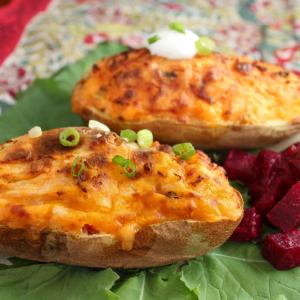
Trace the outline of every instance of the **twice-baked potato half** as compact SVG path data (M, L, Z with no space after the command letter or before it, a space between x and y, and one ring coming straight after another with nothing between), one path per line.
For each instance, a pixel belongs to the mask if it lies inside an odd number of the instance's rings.
M14 139L0 146L0 251L10 255L39 261L56 262L93 267L116 267L125 268L157 266L201 255L222 244L232 233L238 224L243 214L243 207L241 195L230 186L222 168L211 162L203 152L197 151L189 160L183 160L174 154L171 147L154 142L151 148L143 149L134 143L128 143L114 133L106 133L100 129L76 128L81 140L75 147L68 147L61 144L60 137L64 129L57 129L44 132L41 137L32 138L27 135ZM135 172L127 174L124 168L113 162L116 156L125 158L133 163Z
M180 60L174 60L152 55L145 49L125 52L105 59L95 64L89 74L78 83L73 93L72 100L73 111L81 115L84 120L97 119L109 125L113 130L117 131L123 128L131 128L135 130L146 128L151 130L159 141L171 144L188 141L201 148L241 148L260 147L277 142L300 129L300 79L294 74L274 65L259 61L253 61L246 57L234 57L226 56L216 53L206 56L196 56L192 59Z

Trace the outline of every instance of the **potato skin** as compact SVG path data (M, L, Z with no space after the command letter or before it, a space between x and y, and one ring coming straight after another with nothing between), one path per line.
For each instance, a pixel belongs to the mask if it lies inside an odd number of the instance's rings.
M97 268L95 267L107 268L105 267L120 268L142 268L158 266L169 264L203 255L224 243L230 236L240 221L233 222L229 221L223 221L210 223L185 220L180 221L174 221L148 226L143 228L137 233L134 244L133 249L129 251L122 250L119 242L113 242L110 246L107 240L111 238L107 235L83 236L78 236L68 235L67 233L46 231L35 233L22 229L12 229L5 226L0 226L0 251L18 257L45 262L55 262ZM110 240L114 241L113 236Z
M188 141L192 143L195 147L202 149L217 149L248 148L259 148L274 144L300 131L300 124L296 123L277 126L240 125L218 126L214 128L210 126L204 125L181 124L183 123L163 119L146 122L123 122L110 119L104 114L89 107L81 113L81 117L87 122L92 119L98 120L110 127L114 132L120 132L120 130L130 128L136 131L146 128L152 131L156 139L163 143L172 144L180 143Z
M56 129L44 132L41 137L35 138L24 136L14 139L0 146L0 252L28 259L49 262L57 262L92 267L108 267L125 268L146 267L162 265L204 254L223 243L232 233L241 220L243 213L243 201L241 195L229 185L222 168L212 163L206 155L199 151L187 161L180 160L167 145L161 145L155 142L151 149L141 149L136 145L128 144L114 133L104 133L100 129L76 128L81 136L80 143L74 148L63 147L57 139L62 129ZM111 159L116 153L125 156L135 161L138 170L136 178L132 179L127 178L119 167L114 165ZM84 160L87 166L82 178L73 178L70 168L74 159L79 156ZM130 248L123 247L127 237L122 229L133 222L138 229L133 236L132 244L129 236ZM111 197L112 206L108 208L106 202L98 202ZM175 197L168 195L169 190L178 192ZM85 225L93 226L92 230L86 232ZM114 191L114 186L120 186L118 190Z
M117 131L123 128L131 128L137 130L141 128L148 128L152 130L155 136L159 141L170 144L189 141L201 148L239 148L262 147L279 141L300 130L300 80L295 74L288 72L277 66L263 62L253 61L246 57L230 57L215 53L207 57L199 56L189 60L170 60L156 56L151 56L147 50L142 49L122 53L103 60L97 63L88 75L79 82L73 91L72 102L73 111L81 115L84 120L97 119L109 125L113 130Z

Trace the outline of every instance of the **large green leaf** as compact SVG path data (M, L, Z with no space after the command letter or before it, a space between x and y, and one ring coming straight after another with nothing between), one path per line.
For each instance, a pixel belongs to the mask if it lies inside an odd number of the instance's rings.
M225 245L211 253L191 262L192 267L202 269L202 276L198 287L201 292L201 299L212 299L216 300L223 299L237 300L264 299L270 299L274 300L280 295L285 295L287 299L292 300L300 299L300 268L287 271L279 271L275 269L262 257L258 246L253 244L240 244L233 242L227 242Z
M13 299L36 300L47 300L62 299L75 300L86 299L93 300L95 299L112 300L119 299L109 291L119 276L110 269L99 271L95 271L83 268L74 267L55 264L36 264L34 265L15 268L8 268L0 272L0 299L7 300Z
M44 299L66 300L73 299L101 299L141 300L158 299L192 300L197 299L210 300L227 299L231 300L264 299L277 300L281 299L296 300L300 299L300 268L287 271L277 271L266 261L260 255L259 246L250 244L240 244L228 241L224 246L209 254L194 260L189 261L187 265L182 266L175 264L170 266L145 270L119 271L107 270L97 270L54 264L44 264L13 259L14 266L0 267L0 299L9 300L31 299L29 300ZM124 46L113 43L103 43L84 59L70 66L66 67L50 78L35 81L31 87L19 96L19 103L0 117L0 141L4 141L10 138L24 133L33 126L38 125L45 129L69 125L78 125L82 124L79 117L71 113L70 102L71 92L76 81L90 68L91 64L100 58L124 50ZM247 190L239 184L234 185L242 190L243 195L247 195Z
M145 271L141 271L123 281L118 287L114 288L115 293L123 300L153 300L151 299L160 300L170 299L175 300L197 300L198 298L191 289L189 289L181 279L182 272L177 270L179 265L175 264L170 266Z

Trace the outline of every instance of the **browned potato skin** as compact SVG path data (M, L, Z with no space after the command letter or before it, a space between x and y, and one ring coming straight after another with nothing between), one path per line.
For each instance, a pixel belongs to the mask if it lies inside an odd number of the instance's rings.
M75 236L67 233L47 231L43 232L31 232L25 229L14 229L4 226L0 226L0 252L21 258L46 262L55 262L89 267L136 268L142 268L158 266L169 264L203 255L224 243L230 236L240 221L233 222L227 221L223 221L210 223L191 221L174 221L145 227L138 232L135 238L133 249L129 251L124 251L118 242L109 246L104 242L105 238L101 235L83 236ZM191 240L192 235L199 238L196 240Z
M144 49L122 53L103 60L97 63L88 75L79 82L75 88L72 98L73 111L81 115L84 120L97 119L111 127L116 132L124 128L130 128L137 130L144 128L150 129L159 141L171 144L189 141L198 147L206 149L242 148L261 147L277 142L299 131L300 127L300 80L295 74L288 72L277 66L263 62L253 61L246 57L230 57L215 53L208 56L198 56L189 60L172 60L152 55Z
M136 233L132 249L128 251L123 249L120 241L114 235L99 233L89 235L82 233L54 230L50 228L36 231L34 222L30 223L30 219L27 227L13 228L0 221L0 252L23 258L47 262L55 262L92 267L137 268L148 267L163 265L205 254L223 243L227 240L241 220L243 213L243 200L238 191L234 190L232 196L235 200L237 217L235 220L221 219L220 221L212 222L184 219L173 220L144 226ZM64 170L67 166L64 159L70 156L85 155L96 153L102 153L107 158L114 146L118 147L125 143L115 133L104 134L101 130L85 128L77 128L81 135L81 141L79 147L66 149L58 143L58 135L62 128L44 132L42 137L38 138L20 137L0 146L0 199L15 201L14 194L4 194L8 191L6 184L14 184L18 177L14 177L16 171L18 176L29 181L33 178L37 183L36 189L42 190L46 177L38 178L47 175L46 181L53 184L52 190L38 196L39 199L44 199L50 203L54 202L53 194L61 187L57 187L54 178L61 180L65 179L68 189L79 198L84 196L76 182L69 172L59 172L55 170ZM224 182L225 178L223 169L211 163L207 157L199 151L200 158L199 166L207 164L217 181ZM24 203L30 204L32 192L28 194ZM20 171L18 166L23 163L24 170ZM87 184L91 181L91 177L81 184ZM69 201L67 191L65 191L65 200ZM107 144L107 152L102 151ZM61 197L60 204L63 205L64 201ZM88 192L91 187L87 185ZM100 171L105 169L101 166Z

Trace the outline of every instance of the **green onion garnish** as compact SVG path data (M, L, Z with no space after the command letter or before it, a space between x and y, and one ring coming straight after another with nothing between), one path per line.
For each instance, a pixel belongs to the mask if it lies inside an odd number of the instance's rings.
M124 129L126 130L121 130L120 135L121 137L126 139L128 142L132 142L136 141L137 137L137 136L136 132L130 129Z
M131 160L127 159L124 166L123 167L125 175L130 178L134 178L136 174L136 166Z
M74 128L68 128L59 133L59 138L60 144L66 147L72 147L77 146L80 141L80 135L78 131Z
M215 46L215 42L211 39L210 38L205 36L201 36L195 43L195 44L198 54L203 55L208 55L214 50Z
M112 162L118 165L123 167L125 165L126 161L127 160L123 157L119 155L117 155L113 157Z
M113 157L112 162L122 167L123 167L124 172L126 176L130 178L134 178L136 174L136 166L130 159L126 159L123 157L119 155L117 155Z
M185 32L185 30L183 24L179 22L173 22L169 24L169 27L170 29L184 34Z
M83 160L79 157L76 157L73 162L72 165L71 170L71 174L72 172L73 177L80 177L80 176L85 168L85 164Z
M159 39L160 41L160 37L157 35L155 35L148 38L148 43L151 44L152 44L158 41Z
M139 131L138 130L137 137L137 143L138 143L140 147L144 148L148 148L152 146L153 140L153 135L151 131L147 129L143 129Z
M172 147L173 151L176 155L180 156L181 159L186 160L187 160L193 156L196 152L196 151L194 147L191 143L180 143L182 144L177 144Z

